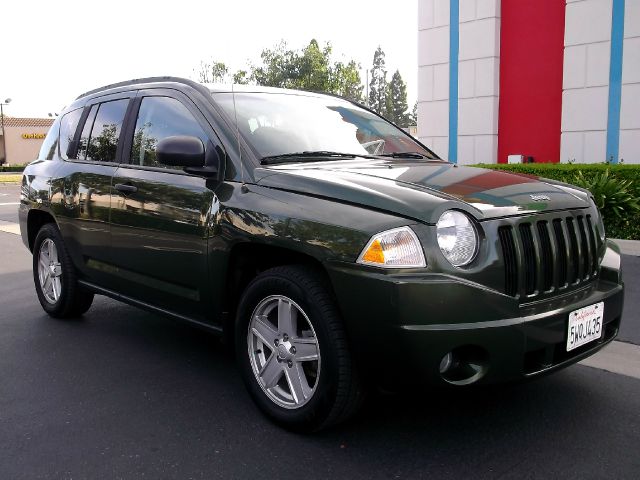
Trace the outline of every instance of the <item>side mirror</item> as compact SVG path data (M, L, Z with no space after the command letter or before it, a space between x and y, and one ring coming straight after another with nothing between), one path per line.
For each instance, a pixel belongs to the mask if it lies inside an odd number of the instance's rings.
M170 166L189 167L203 167L205 163L205 149L203 143L199 138L190 136L171 136L161 140L157 145L156 150L156 158L159 163Z

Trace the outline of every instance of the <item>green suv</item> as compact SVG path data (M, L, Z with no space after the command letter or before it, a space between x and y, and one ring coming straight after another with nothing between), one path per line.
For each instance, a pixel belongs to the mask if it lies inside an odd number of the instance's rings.
M80 316L88 310L96 293L216 331L233 343L244 383L259 408L280 424L295 430L317 430L348 418L361 403L368 387L414 389L422 385L461 387L532 377L556 370L593 354L617 336L624 302L619 250L606 237L600 215L587 190L533 177L455 165L442 160L411 136L361 105L329 95L249 86L225 88L169 77L127 81L84 93L63 111L49 131L38 158L24 170L19 214L23 242L33 253L33 271L38 300L49 315L60 318Z

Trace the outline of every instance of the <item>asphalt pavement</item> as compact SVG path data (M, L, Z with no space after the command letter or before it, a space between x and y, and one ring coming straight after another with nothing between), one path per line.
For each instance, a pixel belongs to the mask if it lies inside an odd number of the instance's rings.
M390 395L373 394L355 420L329 431L307 437L286 432L266 420L246 395L232 358L215 336L176 322L99 296L83 320L61 321L50 319L40 308L33 287L30 255L17 235L0 231L0 479L199 478L404 478L637 478L640 471L640 379L579 365L533 382L457 392L437 390ZM619 340L640 345L639 317L640 258L625 256L626 306ZM0 227L16 221L14 204L18 189L0 185Z

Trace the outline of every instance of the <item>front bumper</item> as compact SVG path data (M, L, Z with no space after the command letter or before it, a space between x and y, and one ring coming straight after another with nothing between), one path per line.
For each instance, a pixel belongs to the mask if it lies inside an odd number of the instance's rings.
M539 375L570 365L594 353L616 337L619 328L623 306L624 287L621 278L619 253L615 244L609 243L597 278L580 289L552 298L529 303L519 303L516 299L480 285L442 274L392 273L348 265L330 265L329 272L347 328L353 350L360 369L380 386L392 389L400 383L451 384L440 372L440 363L445 355L453 350L480 356L484 368L472 382L482 384L507 381ZM601 338L569 352L566 351L568 317L570 311L603 301L604 305L603 334Z

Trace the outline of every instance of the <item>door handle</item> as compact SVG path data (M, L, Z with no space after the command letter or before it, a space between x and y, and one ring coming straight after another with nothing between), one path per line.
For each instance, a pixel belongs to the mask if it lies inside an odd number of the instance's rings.
M138 191L137 187L131 184L115 184L115 189L123 193L134 193Z

